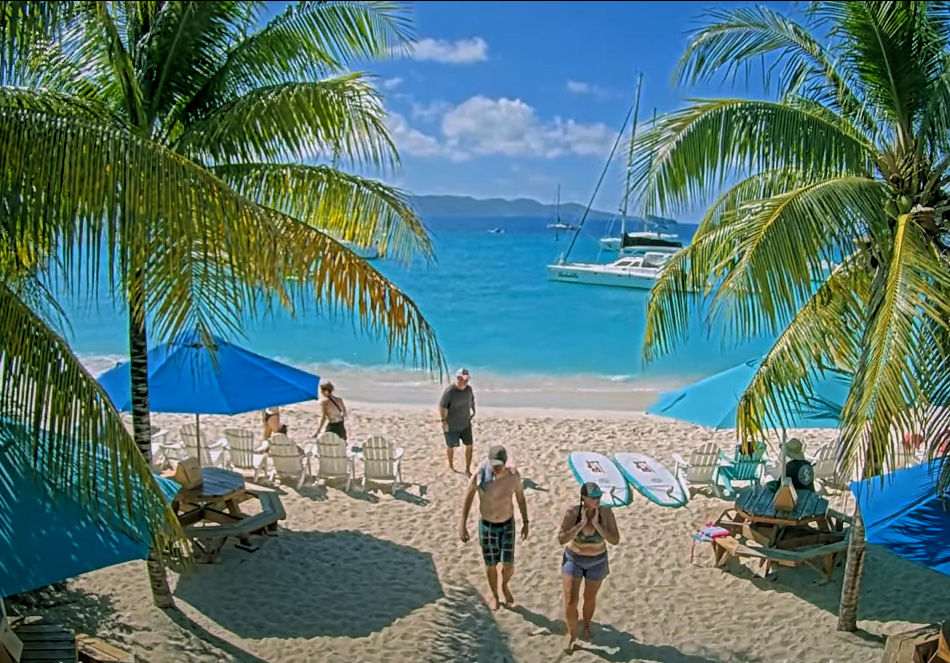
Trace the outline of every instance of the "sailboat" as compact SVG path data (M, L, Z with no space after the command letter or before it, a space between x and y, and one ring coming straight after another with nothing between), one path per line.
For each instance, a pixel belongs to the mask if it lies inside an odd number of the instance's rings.
M666 264L683 245L678 239L655 237L628 237L625 227L629 197L632 153L637 122L643 77L641 73L638 81L636 99L632 111L634 119L627 165L627 183L620 212L621 234L619 249L626 249L625 243L630 241L629 248L637 248L634 255L623 256L609 264L569 262L567 258L577 238L577 233L566 254L554 264L546 266L549 279L564 282L648 290L652 288ZM626 128L629 114L616 140L619 142ZM608 168L613 155L613 151L604 170Z
M557 222L547 225L547 228L557 231L566 230L571 231L575 231L579 229L579 226L574 225L562 222L560 216L560 186L558 184L556 200L556 216Z
M656 217L641 218L637 219L643 230L627 232L627 211L629 200L630 180L632 168L633 138L631 136L631 144L628 155L625 192L619 212L620 226L620 236L610 236L613 225L613 221L608 227L605 236L600 239L599 243L601 250L618 253L622 256L627 255L641 255L649 249L678 249L683 247L677 234L660 232L670 224L677 224L673 220ZM654 125L656 120L656 114L654 110Z

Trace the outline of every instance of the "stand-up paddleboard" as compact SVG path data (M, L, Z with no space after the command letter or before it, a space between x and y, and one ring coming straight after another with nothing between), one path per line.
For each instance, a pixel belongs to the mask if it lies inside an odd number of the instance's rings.
M624 477L636 490L655 503L662 506L675 507L682 507L688 502L688 497L680 482L671 471L654 458L641 453L617 453L614 457L616 463Z
M576 479L581 485L590 481L597 483L600 487L603 493L601 500L602 505L611 507L626 506L630 501L630 492L626 481L617 465L607 457L599 453L583 451L573 451L568 458L568 463Z

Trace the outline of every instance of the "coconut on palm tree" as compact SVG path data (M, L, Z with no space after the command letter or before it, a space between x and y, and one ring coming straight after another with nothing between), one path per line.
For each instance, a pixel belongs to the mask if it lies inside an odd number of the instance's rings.
M145 459L150 453L147 349L150 332L164 341L187 329L206 335L239 331L243 323L273 302L292 311L347 309L369 330L382 335L395 355L441 371L444 362L431 328L411 300L338 240L377 246L381 254L408 260L412 255L432 256L432 243L400 190L344 170L394 167L399 157L386 129L384 106L369 77L349 70L359 62L406 48L411 36L404 6L393 2L298 2L265 24L263 2L158 2L9 2L0 11L0 195L6 207L2 212L18 235L43 238L55 247L74 285L83 283L77 275L105 265L113 291L128 306L134 440ZM157 604L173 604L160 567L151 560L150 575ZM42 413L57 406L36 404Z
M897 452L895 432L923 425L925 434L948 428L947 410L933 410L921 425L921 409L947 403L950 300L948 253L950 158L950 11L944 2L853 2L813 2L801 21L764 7L714 11L692 36L678 69L679 80L694 84L763 66L768 92L765 99L734 98L693 100L640 134L633 186L647 213L675 214L703 200L711 203L690 246L672 261L651 293L644 350L649 359L670 351L687 334L694 289L700 292L714 320L739 338L768 334L778 337L742 398L736 423L741 434L753 434L770 414L780 420L824 366L849 371L854 379L840 419L841 465L868 475L879 474ZM863 525L858 512L854 525L838 628L854 630L859 575L863 558Z

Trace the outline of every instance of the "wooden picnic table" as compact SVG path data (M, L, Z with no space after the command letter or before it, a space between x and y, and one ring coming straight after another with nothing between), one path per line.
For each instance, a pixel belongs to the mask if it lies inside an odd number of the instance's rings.
M202 469L202 483L194 488L180 490L172 502L172 506L178 516L186 534L191 538L197 553L205 561L216 561L228 536L235 536L239 539L238 547L253 553L258 549L249 539L251 533L266 533L274 530L277 521L286 517L277 492L248 484L241 474L219 468L207 467ZM261 500L262 512L254 516L248 516L242 512L239 505L243 502L255 498Z
M847 517L829 509L828 501L813 491L799 491L795 508L791 511L783 511L777 508L775 502L777 493L766 486L752 486L738 493L734 507L726 508L715 524L730 531L730 536L715 540L718 565L723 565L730 555L754 557L761 559L763 574L767 574L773 564L793 566L803 563L811 565L811 560L816 559L821 565L819 569L825 582L829 580L838 556L847 548L847 537L844 527ZM746 542L755 542L750 547Z

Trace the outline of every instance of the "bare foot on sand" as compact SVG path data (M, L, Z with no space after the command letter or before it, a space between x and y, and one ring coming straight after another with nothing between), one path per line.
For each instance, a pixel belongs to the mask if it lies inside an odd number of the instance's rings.
M576 641L576 637L571 634L567 634L567 641L565 647L565 653L572 654L574 650L574 646Z
M486 596L486 602L490 610L495 611L499 610L499 601L498 597L493 595Z
M505 585L503 585L502 590L505 600L505 606L510 609L515 607L515 602L512 594L509 588Z
M581 634L581 638L585 640L592 640L593 637L591 627L590 625L584 625Z

